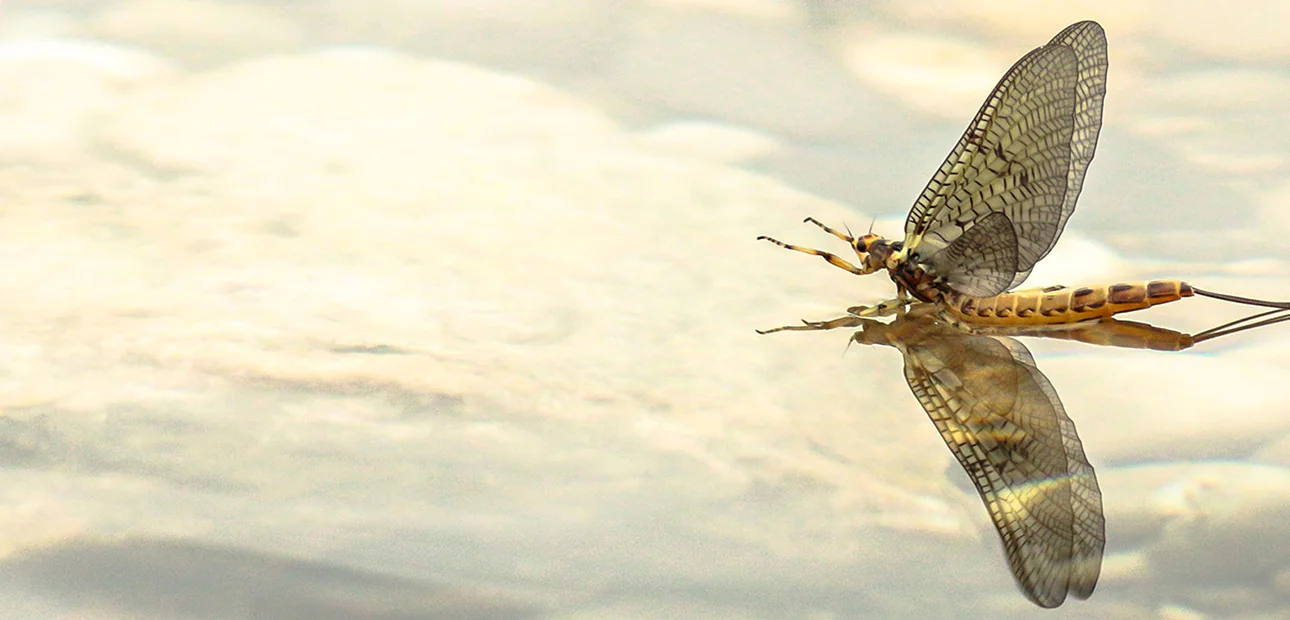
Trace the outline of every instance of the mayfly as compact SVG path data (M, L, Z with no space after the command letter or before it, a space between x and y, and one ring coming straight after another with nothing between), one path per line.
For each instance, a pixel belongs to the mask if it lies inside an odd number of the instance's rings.
M759 237L787 249L822 257L830 264L860 276L885 270L897 286L897 297L873 306L850 307L848 317L763 331L833 329L873 316L933 311L942 324L968 328L963 334L1010 327L1070 326L1197 295L1277 308L1290 305L1208 292L1178 281L1013 291L1055 244L1074 209L1099 137L1106 86L1107 49L1104 31L1095 21L1084 21L1069 26L1044 45L1023 56L1003 76L909 212L903 241L892 241L870 232L857 238L808 217L806 221L849 243L859 259L858 266L832 253ZM979 407L965 408L950 371L938 372L932 363L950 350L938 350L913 366L927 371L909 382L953 453L972 477L998 530L1017 582L1031 600L1042 607L1057 607L1070 594L1082 599L1092 595L1099 575L1104 535L1096 480L1067 418L1053 414L1061 407L1036 396L1032 413L1006 407L1005 399L978 398ZM1020 349L973 340L1001 362L1000 368L1021 368L1013 375L1027 381L1039 394L1052 391ZM1035 443L1033 434L1040 427L1053 429L1053 441Z
M856 306L848 311L859 316L888 316L916 302L938 303L945 319L968 326L1062 324L1099 319L1196 295L1277 308L1290 307L1287 303L1261 301L1206 291L1177 280L1069 288L1061 286L1012 292L1027 278L1036 263L1051 251L1074 209L1097 144L1106 89L1107 49L1103 28L1094 21L1084 21L1069 26L1045 45L1026 54L1005 73L913 206L906 220L904 241L892 241L871 233L856 238L811 218L804 220L849 243L859 258L859 267L829 252L787 244L764 236L758 238L788 249L822 257L831 264L860 276L884 270L897 285L897 297L870 307ZM806 330L821 324L807 322Z

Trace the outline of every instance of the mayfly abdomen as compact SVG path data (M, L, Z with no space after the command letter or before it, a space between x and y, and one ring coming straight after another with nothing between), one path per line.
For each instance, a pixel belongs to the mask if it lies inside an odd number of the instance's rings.
M1118 314L1174 301L1194 294L1192 287L1175 279L1131 284L1119 284L1074 288L1064 288L1007 293L985 298L972 298L956 295L947 295L944 300L946 309L954 319L968 324L996 326L1017 326L1070 323L1105 318Z

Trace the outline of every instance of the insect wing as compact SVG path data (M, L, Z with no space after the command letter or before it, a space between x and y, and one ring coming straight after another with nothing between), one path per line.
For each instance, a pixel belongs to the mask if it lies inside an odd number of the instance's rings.
M1052 42L1027 54L1009 69L979 110L971 124L913 206L906 222L905 246L915 259L924 263L994 212L1004 214L1013 225L1017 246L1017 263L1006 285L977 296L997 294L1023 282L1035 263L1050 251L1074 208L1098 138L1105 87L1106 49L1103 31L1095 22L1080 22L1064 30ZM942 264L934 274L949 278L954 272L955 265Z
M1017 271L1017 242L1011 223L1002 213L992 213L958 237L944 250L930 257L933 270L946 274L945 278L952 288L964 294L974 297L987 297L1007 288Z
M1092 466L1088 463L1074 427L1050 383L1036 367L1026 347L1011 338L964 335L922 338L904 343L905 373L909 386L942 435L944 441L972 479L1001 538L1008 561L1017 583L1031 600L1042 607L1057 607L1069 593L1083 599L1091 595L1098 579L1105 540L1101 496Z
M1076 102L1074 113L1067 187L1056 234L1050 241L1047 248L1038 258L1043 258L1052 248L1073 211L1081 191L1087 168L1093 158L1102 125L1103 102L1105 97L1108 61L1107 44L1104 31L1098 23L1091 21L1083 21L1069 26L1053 38L1048 45L1060 45L1070 47L1075 53L1077 63Z

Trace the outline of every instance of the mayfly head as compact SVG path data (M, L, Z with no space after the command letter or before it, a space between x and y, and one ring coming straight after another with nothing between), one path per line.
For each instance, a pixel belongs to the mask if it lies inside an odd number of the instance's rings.
M855 251L859 254L864 254L870 252L872 247L879 242L885 241L885 239L879 235L869 233L854 239L853 244Z
M893 243L877 234L870 233L854 239L853 246L862 263L870 272L885 268L885 264L893 250Z

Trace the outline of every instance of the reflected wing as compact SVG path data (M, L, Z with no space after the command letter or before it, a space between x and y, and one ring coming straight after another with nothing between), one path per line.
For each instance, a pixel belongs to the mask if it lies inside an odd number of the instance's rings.
M1009 338L961 334L940 336L934 334L903 343L905 374L912 391L932 419L946 443L975 484L1000 535L1012 571L1020 587L1033 602L1044 607L1057 607L1069 593L1081 599L1090 596L1098 580L1104 543L1104 524L1099 487L1071 420L1067 417L1058 397L1023 345Z
M905 244L914 260L930 265L928 260L993 213L1003 213L1013 225L1017 246L1017 264L1006 285L986 294L997 294L1022 282L1036 263L1051 250L1075 206L1088 165L1092 158L1100 129L1107 61L1105 34L1096 22L1080 22L1067 28L1046 45L1029 53L1011 67L994 89L950 154L916 201L905 223ZM957 267L942 260L936 275L951 277Z

